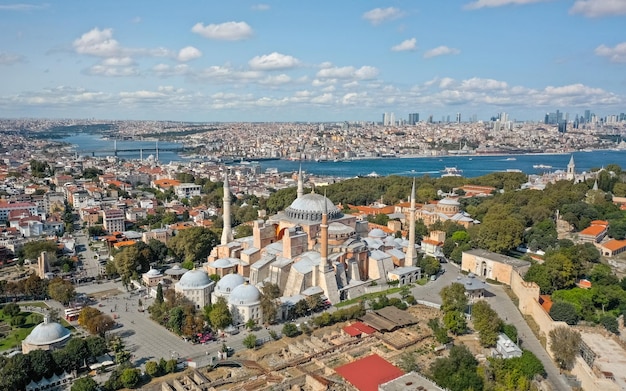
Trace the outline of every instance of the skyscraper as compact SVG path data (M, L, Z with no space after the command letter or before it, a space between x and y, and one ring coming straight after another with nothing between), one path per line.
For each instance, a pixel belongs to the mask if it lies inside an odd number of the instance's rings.
M590 110L585 110L584 113L584 121L587 123L591 122L591 114Z
M461 113L457 113L456 116L456 123L460 123L461 121Z
M414 125L418 123L419 121L419 113L410 113L408 119L408 124L410 125Z

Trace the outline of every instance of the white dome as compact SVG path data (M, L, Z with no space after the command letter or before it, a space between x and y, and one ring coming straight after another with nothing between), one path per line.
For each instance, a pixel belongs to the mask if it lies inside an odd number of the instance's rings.
M236 306L241 305L249 305L258 304L260 300L260 291L253 285L245 283L238 286L230 293L229 299L229 303Z
M212 281L204 270L200 269L195 269L185 273L177 284L181 288L201 288L209 285Z
M161 275L161 274L158 270L151 268L146 274L150 277L157 277Z
M70 331L57 322L48 322L50 323L45 322L36 326L26 338L24 342L31 345L50 345L68 338L70 335Z
M381 239L385 238L387 235L380 229L379 228L375 228L369 232L368 237L372 238Z
M351 227L341 223L334 222L329 224L328 231L329 235L353 234L355 231Z
M218 281L216 285L215 291L219 293L224 294L230 295L233 290L238 286L242 285L245 281L241 275L237 274L227 274Z
M322 195L313 193L306 194L294 200L290 206L284 212L291 218L309 221L321 221L323 213L327 211L330 220L341 217L341 212L329 199Z

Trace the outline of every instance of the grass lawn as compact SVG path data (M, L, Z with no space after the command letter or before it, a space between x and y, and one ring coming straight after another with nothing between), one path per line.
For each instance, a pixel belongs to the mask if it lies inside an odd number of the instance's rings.
M43 318L41 314L26 312L21 312L19 316L24 316L26 320L24 324L20 327L16 327L10 326L10 318L4 314L0 308L0 327L3 335L0 339L0 351L8 350L20 345L22 340L25 339L36 325L42 322Z
M339 308L351 305L360 302L358 301L373 299L383 295L387 295L400 292L402 289L402 287L395 287L385 291L370 293L365 294L359 297L341 302L336 304L335 307Z

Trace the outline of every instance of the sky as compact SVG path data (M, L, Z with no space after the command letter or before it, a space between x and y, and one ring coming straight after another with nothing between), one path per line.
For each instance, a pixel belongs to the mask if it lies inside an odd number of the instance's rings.
M0 118L84 118L213 122L286 121L381 121L383 112L394 112L396 119L407 119L409 113L419 113L422 120L432 115L436 121L446 116L487 120L501 111L518 120L542 120L546 112L568 112L571 118L587 109L600 116L626 112L626 0L322 0L310 1L138 0L15 2L0 0Z

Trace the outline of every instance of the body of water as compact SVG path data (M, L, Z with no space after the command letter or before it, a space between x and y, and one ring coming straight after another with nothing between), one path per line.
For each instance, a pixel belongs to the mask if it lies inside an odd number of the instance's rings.
M129 149L143 149L143 158L146 159L151 155L156 155L156 141L116 140L104 138L100 135L92 133L77 133L57 141L65 142L74 145L76 152L80 155L92 156L92 151L94 156L102 157L111 156L116 144L118 150ZM182 159L177 152L159 150L159 161L165 163L172 161L181 161ZM141 154L139 151L125 152L119 150L117 156L121 159L139 159ZM158 142L159 149L166 148L179 148L181 144L169 142Z
M343 177L365 176L374 173L381 176L392 175L417 176L429 175L433 177L440 177L446 168L455 168L465 177L475 177L498 171L517 170L527 174L540 174L551 171L566 170L571 155L575 158L576 172L582 172L612 164L617 164L626 169L626 151L606 150L562 154L536 154L495 156L489 155L478 156L474 155L430 157L401 158L359 159L344 161L329 161L325 162L307 161L272 160L259 162L262 169L274 168L281 172L293 172L299 170L300 164L305 172L316 175ZM114 140L101 138L97 133L78 133L60 140L74 145L79 154L92 156L86 151L110 151L108 152L96 152L94 156L110 156L114 146ZM117 140L117 149L134 149L143 148L143 159L155 154L155 141ZM187 160L175 152L159 151L159 161L166 163ZM118 152L118 157L124 159L140 159L140 152ZM169 142L159 142L159 148L179 147L180 144Z
M456 168L465 177L475 177L498 171L519 171L529 174L539 174L560 170L565 171L572 155L574 156L576 172L588 171L592 168L599 168L608 164L617 164L626 169L626 151L600 150L588 152L575 152L571 154L537 154L494 156L459 156L367 159L335 162L293 161L284 160L276 161L264 161L260 163L263 169L276 168L280 172L298 171L301 163L303 171L317 175L325 175L341 177L365 176L374 173L383 176L392 175L415 176L429 175L433 177L439 177L444 173L446 168Z

